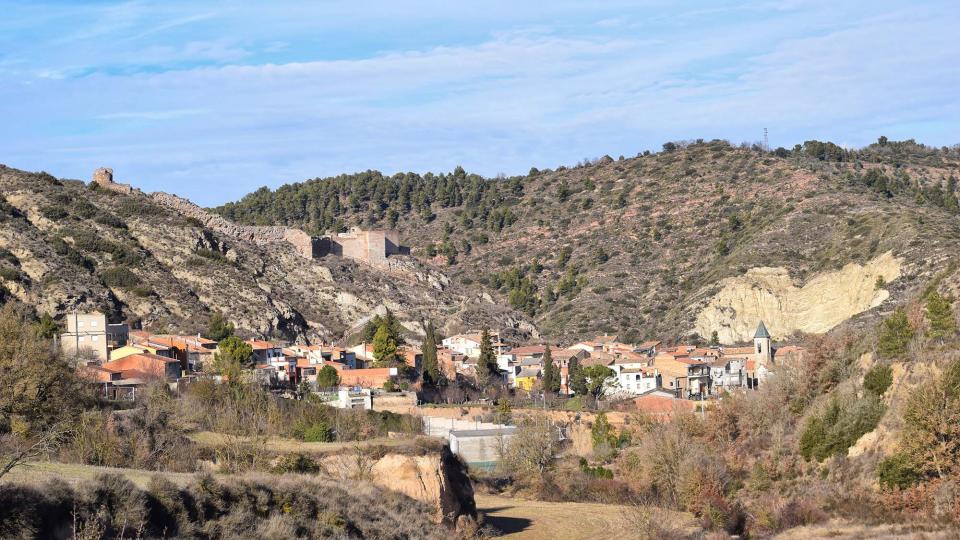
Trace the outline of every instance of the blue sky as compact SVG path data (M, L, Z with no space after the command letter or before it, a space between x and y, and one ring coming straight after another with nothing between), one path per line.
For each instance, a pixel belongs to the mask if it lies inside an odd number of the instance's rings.
M168 190L209 206L236 199L259 187L360 170L446 171L458 166L489 176L557 166L608 154L629 156L675 139L716 138L754 142L769 128L772 147L819 137L850 146L866 145L882 135L940 145L960 144L960 12L954 2L852 1L705 2L625 1L476 2L379 0L343 2L0 2L0 163L85 180L96 166L113 166L117 179L149 191Z

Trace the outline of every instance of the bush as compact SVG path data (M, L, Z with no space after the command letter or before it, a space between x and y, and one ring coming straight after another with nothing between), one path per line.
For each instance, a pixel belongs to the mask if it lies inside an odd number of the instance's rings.
M843 454L863 435L875 429L884 412L884 407L876 394L867 393L862 399L855 399L848 396L839 398L834 397L821 415L810 418L801 433L799 444L801 454L807 461L814 459L819 462L830 456ZM844 402L842 407L840 402L842 398Z
M885 364L876 364L865 375L863 385L865 390L872 393L877 396L882 396L892 383L892 370L890 366Z
M319 472L320 468L318 464L311 458L301 453L283 455L278 459L272 469L273 472L282 474L286 473L313 474Z
M333 441L333 433L330 427L324 423L317 423L309 426L302 430L301 439L305 442L329 442Z
M131 271L127 268L123 267L115 267L102 271L101 278L107 287L117 287L127 289L135 288L139 285L140 279Z
M20 277L20 272L15 269L7 267L0 267L0 278L9 281L18 281Z
M46 207L41 208L41 214L48 219L56 221L61 220L69 216L69 214L67 210L61 206L57 205L44 206Z
M881 461L877 466L877 475L881 486L891 489L896 488L906 488L915 483L918 479L918 473L911 467L909 458L901 454L896 454Z

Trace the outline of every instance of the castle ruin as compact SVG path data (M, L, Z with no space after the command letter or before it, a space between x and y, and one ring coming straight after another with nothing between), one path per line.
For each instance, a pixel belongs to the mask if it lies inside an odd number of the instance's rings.
M127 184L115 183L113 179L113 169L102 167L95 170L92 177L92 183L102 188L125 194L130 194L134 192L134 188Z
M397 230L364 230L353 228L343 233L331 233L318 237L314 237L299 229L280 226L257 226L236 224L217 214L211 213L185 198L162 192L154 192L149 195L156 202L180 214L197 220L206 228L246 241L261 245L285 242L290 245L304 258L315 259L330 255L347 258L382 268L389 268L388 256L409 255L409 248L400 245L399 234ZM125 194L143 193L129 185L114 183L112 168L98 168L93 174L93 183L102 188Z

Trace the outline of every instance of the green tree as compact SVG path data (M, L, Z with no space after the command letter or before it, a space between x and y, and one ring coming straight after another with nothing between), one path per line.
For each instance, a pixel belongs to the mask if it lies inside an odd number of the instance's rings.
M214 313L211 317L204 337L219 342L229 337L234 335L235 328L233 324L225 319L221 313Z
M571 357L568 367L568 389L572 392L578 395L584 395L588 393L587 385L587 381L579 361L576 357Z
M878 351L883 355L887 357L898 357L905 354L908 346L914 335L914 331L910 324L905 311L903 308L897 308L894 312L882 322L878 344Z
M240 384L242 369L251 367L253 349L251 345L247 343L235 336L229 336L220 342L214 355L214 359L212 368L214 373L218 374L224 377L232 384Z
M499 382L499 370L495 353L492 346L490 334L488 329L484 329L481 334L480 353L477 363L477 370L478 382L483 386L487 386L492 382L494 383Z
M934 292L927 296L925 307L926 316L929 322L929 328L927 332L927 337L934 339L943 344L945 339L951 338L956 335L957 331L956 320L953 313L950 301L938 293Z
M718 333L715 329L711 334L710 345L712 346L716 346L720 345L718 334Z
M882 396L892 383L892 370L890 366L885 364L876 364L865 374L863 383L864 389L878 396Z
M596 364L583 368L583 375L586 379L586 388L588 393L598 400L602 398L606 391L608 382L615 377L615 372L608 367L600 364Z
M40 317L36 324L36 328L38 336L43 339L52 339L58 335L60 330L59 326L53 318L52 316L47 313L43 313Z
M340 382L340 377L338 372L332 365L325 365L318 371L316 380L318 388L334 388L339 386Z
M398 346L393 335L386 324L382 324L377 331L373 340L373 353L377 365L382 366L386 366L398 362Z
M543 376L543 385L544 391L556 393L560 391L561 385L561 379L559 370L553 361L551 349L549 343L545 347L543 358L542 360L544 365Z
M606 444L611 447L615 447L617 438L613 428L608 419L605 413L601 411L597 415L595 420L591 428L591 436L594 449Z
M431 386L437 386L440 382L441 376L437 352L436 336L435 331L431 322L427 322L425 331L426 333L422 348L422 378L425 384Z
M387 309L383 316L377 315L372 319L367 324L364 328L363 336L364 342L369 343L373 342L377 331L382 327L386 327L390 335L398 346L406 344L402 334L403 328L401 324L391 310Z

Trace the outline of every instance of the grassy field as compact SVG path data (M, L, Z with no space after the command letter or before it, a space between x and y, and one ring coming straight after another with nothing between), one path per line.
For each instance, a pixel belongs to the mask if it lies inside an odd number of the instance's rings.
M502 537L512 540L625 540L645 537L637 529L638 521L642 521L639 509L628 506L581 503L559 503L518 499L494 495L476 494L477 509L484 514L487 522L504 533ZM678 512L664 512L664 519L669 520L677 529L688 530L696 528L690 515Z

